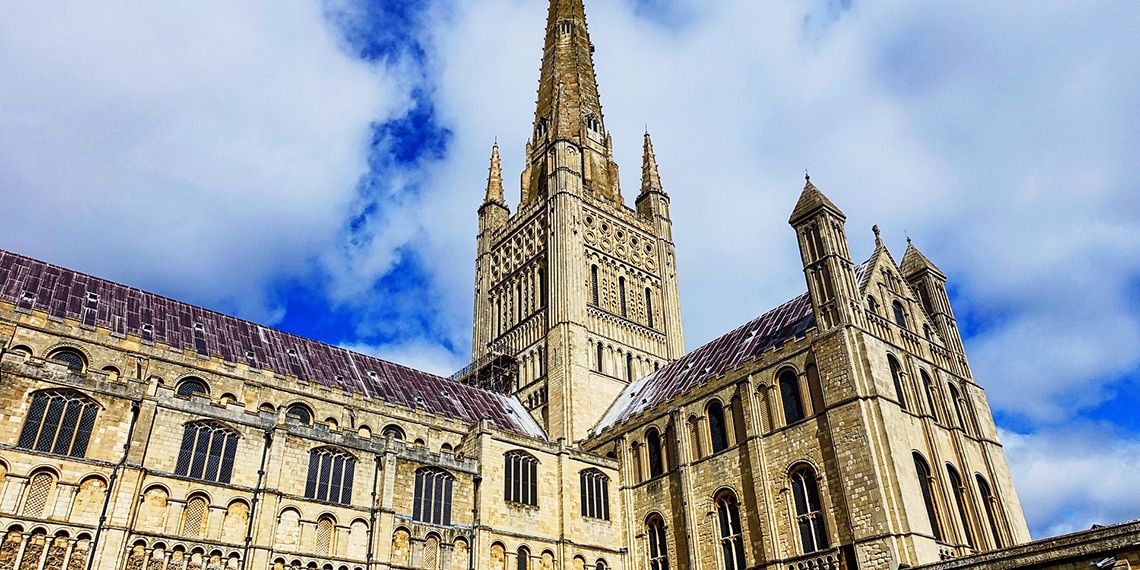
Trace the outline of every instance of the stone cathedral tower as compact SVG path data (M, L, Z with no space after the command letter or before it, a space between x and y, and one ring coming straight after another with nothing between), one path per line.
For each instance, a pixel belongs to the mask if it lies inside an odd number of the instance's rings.
M518 375L493 388L519 397L552 438L582 439L626 385L682 355L683 342L668 197L662 189L650 137L645 135L642 185L633 210L624 201L601 106L582 0L553 0L550 5L532 138L526 145L526 165L522 174L519 205L513 215L506 204L497 145L493 150L485 200L480 208L474 313L473 356L476 367L505 356L518 360Z

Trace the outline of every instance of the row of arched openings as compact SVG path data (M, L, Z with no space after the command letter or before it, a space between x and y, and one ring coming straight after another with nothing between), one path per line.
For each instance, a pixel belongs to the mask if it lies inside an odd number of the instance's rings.
M46 529L38 527L26 532L19 524L8 527L0 544L0 568L58 570L82 569L86 566L92 536L84 531L72 537L67 530L60 530L50 537Z
M80 524L94 524L99 518L107 491L107 481L102 475L89 475L81 479L73 495L57 495L59 474L51 468L41 467L33 470L28 476L13 512L28 518L42 518L54 517L56 512L65 512L67 521ZM7 464L0 459L0 485L2 485L9 472ZM70 499L70 504L57 505L57 501Z
M926 411L936 423L942 423L949 418L949 425L960 428L968 434L978 434L977 418L971 402L954 382L946 381L945 385L953 414L944 406L939 384L935 382L925 370L920 368L919 373L921 388L925 395ZM902 410L911 410L910 395L908 377L899 361L892 355L888 355L888 364L897 400ZM915 411L921 413L920 407L915 402L913 406Z
M943 496L938 478L922 455L916 451L913 455L917 477L920 483L924 504L933 536L937 541L948 542L956 538L975 550L985 549L972 514L976 512L971 491L957 469L950 462L945 465L950 494L956 517L951 517L941 509ZM975 482L981 502L981 506L994 548L1003 548L1008 542L1005 537L1003 515L1000 503L994 495L990 486L984 477L979 473L975 475ZM954 529L956 537L948 535L945 521L952 526L955 518L959 524Z

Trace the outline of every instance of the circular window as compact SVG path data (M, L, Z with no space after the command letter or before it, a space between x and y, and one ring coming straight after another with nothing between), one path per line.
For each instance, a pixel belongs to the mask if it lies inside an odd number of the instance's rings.
M288 410L286 414L286 418L292 418L297 420L304 424L309 424L312 420L312 414L307 408L299 404L293 404Z
M84 371L86 367L86 361L83 355L73 349L61 349L54 352L50 355L49 359L66 365L70 371L80 373Z
M208 388L205 382L197 378L187 378L180 382L176 391L177 395L188 397L194 394L208 395Z

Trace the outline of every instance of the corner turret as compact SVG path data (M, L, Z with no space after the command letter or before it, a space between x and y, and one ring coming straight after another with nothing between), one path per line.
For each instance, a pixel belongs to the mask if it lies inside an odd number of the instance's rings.
M964 347L961 338L945 287L947 280L947 276L913 245L912 240L908 238L908 245L900 266L900 272L917 296L922 307L938 329L950 348L964 355Z
M842 211L812 183L809 176L805 175L805 186L788 222L797 232L804 271L818 326L821 332L842 324L854 324L861 312L858 301L859 293L844 227L846 218Z

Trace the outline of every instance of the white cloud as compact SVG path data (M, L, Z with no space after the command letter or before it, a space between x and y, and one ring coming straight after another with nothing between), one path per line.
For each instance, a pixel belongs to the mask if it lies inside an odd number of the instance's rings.
M365 172L370 122L390 115L407 104L400 78L368 66L342 50L336 33L323 18L319 2L284 2L135 4L122 2L64 2L8 3L0 13L0 175L5 205L0 226L0 245L61 264L266 320L274 320L273 300L265 293L269 280L307 270L307 262L336 239L355 195L355 183Z
M1004 431L1000 434L1022 506L1034 537L1041 538L1088 529L1095 524L1105 525L1140 518L1140 480L1134 476L1140 466L1140 439L1113 437L1111 426L1103 425L1068 426L1064 432L1046 432L1030 435L1022 435Z

